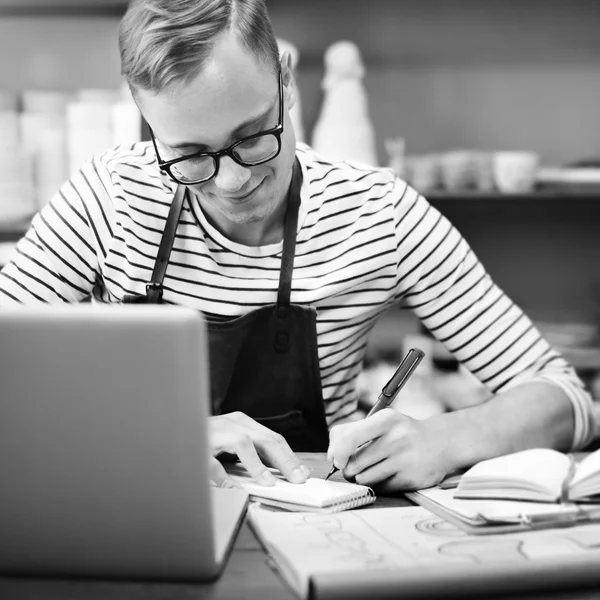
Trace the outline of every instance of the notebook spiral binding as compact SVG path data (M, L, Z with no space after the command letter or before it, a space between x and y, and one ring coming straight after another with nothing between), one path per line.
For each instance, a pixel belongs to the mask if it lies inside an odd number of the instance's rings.
M342 511L366 505L374 502L376 497L374 491L369 487L367 493L354 491L341 497L331 504L330 507L336 509L336 511Z

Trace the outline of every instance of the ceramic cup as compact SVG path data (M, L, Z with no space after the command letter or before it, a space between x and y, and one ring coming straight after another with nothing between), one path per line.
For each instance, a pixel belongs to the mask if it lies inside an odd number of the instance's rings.
M426 154L422 155L410 155L406 157L405 164L405 176L408 182L418 191L422 193L426 193L439 187L440 183L440 171L439 158L437 154Z
M466 150L456 150L442 153L440 157L441 179L442 187L451 192L459 191L473 187L474 182L473 175L474 166L473 161L473 153Z
M492 152L484 151L472 151L473 179L475 189L481 192L491 192L495 190L494 169L494 155Z
M534 186L539 165L539 156L536 152L518 151L501 151L494 154L494 178L497 189L501 192L508 193L519 193L530 192Z

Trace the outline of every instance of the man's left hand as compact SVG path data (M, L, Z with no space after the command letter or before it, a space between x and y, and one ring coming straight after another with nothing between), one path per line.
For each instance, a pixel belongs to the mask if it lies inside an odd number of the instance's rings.
M429 422L416 420L392 409L384 409L361 421L336 426L331 429L328 457L347 479L363 485L376 486L379 491L386 492L424 488L437 484L446 476L448 470L444 465L444 447L438 430L434 431Z

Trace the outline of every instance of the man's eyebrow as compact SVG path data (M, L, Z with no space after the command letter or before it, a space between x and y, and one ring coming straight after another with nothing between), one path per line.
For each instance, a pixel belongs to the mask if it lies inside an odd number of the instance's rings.
M248 127L266 119L272 111L275 103L278 103L279 99L278 97L275 102L268 107L265 111L258 115L250 117L237 126L235 130L231 133L230 138L234 139L241 131ZM207 145L195 142L183 142L173 145L167 144L169 148L176 149L194 148L201 149L205 149L209 147Z

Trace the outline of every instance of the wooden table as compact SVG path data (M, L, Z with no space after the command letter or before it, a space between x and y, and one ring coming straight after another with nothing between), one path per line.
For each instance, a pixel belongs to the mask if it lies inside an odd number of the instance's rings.
M0 600L254 600L297 600L297 598L270 566L266 555L246 523L242 527L223 574L216 582L208 584L175 584L124 582L0 578ZM527 596L527 600L568 600L600 600L600 590L538 596ZM330 466L322 454L301 454L302 461L312 469L315 476L325 476ZM373 507L410 505L407 500L400 496L394 497L378 498ZM342 478L338 472L333 478ZM516 596L511 596L511 600L518 600Z

